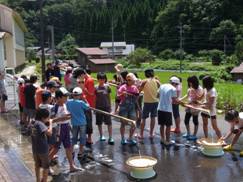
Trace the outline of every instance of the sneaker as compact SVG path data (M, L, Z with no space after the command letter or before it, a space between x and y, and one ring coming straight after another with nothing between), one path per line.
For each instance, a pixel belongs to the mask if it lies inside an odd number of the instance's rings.
M232 145L228 145L222 148L224 149L222 150L227 151L232 151L233 149Z
M100 139L100 141L106 141L106 138L103 136L101 136Z
M168 147L176 143L174 142L176 141L172 141L172 140L168 142L166 141L164 141L164 145Z
M122 139L121 141L121 145L126 145L127 144L127 140L126 139Z
M127 141L129 145L136 145L137 143L137 141L133 139L130 139Z
M109 138L108 141L109 146L110 145L114 145L114 139L113 138Z
M240 153L240 157L243 157L243 150L241 150Z
M190 136L186 139L193 141L196 141L197 139L198 138L194 135L188 135Z
M187 133L186 133L182 135L182 137L187 139L190 135Z

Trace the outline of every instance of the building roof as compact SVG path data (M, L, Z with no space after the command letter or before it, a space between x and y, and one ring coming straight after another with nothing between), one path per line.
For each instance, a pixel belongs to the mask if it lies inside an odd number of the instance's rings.
M103 48L111 48L112 46L112 42L101 42L101 43L100 47ZM114 42L114 47L124 47L125 49L126 45L126 42Z
M243 63L242 63L237 67L233 68L231 72L229 73L243 73Z
M77 51L81 52L86 55L88 56L91 55L107 55L107 52L99 48L95 47L91 48L76 48Z
M114 64L117 62L112 59L108 58L105 59L90 59L88 60L95 64Z
M27 32L27 28L23 20L19 14L10 8L2 4L0 4L0 9L3 13L4 11L4 10L9 12L12 13L12 16L15 21L21 29L23 32ZM4 14L1 15L4 16ZM1 20L1 16L0 18ZM4 28L3 26L2 28Z

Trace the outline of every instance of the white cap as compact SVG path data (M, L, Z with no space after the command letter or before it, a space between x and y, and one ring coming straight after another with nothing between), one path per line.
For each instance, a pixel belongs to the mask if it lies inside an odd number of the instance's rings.
M18 78L17 83L17 84L21 84L22 82L22 84L26 82L25 81L23 78Z
M73 68L70 66L68 66L67 69L67 71L71 71Z
M65 87L60 87L59 89L62 93L64 95L68 95L69 93Z
M170 78L170 81L171 83L180 84L180 82L179 78L178 78L174 76Z
M240 112L239 114L239 118L243 120L243 112Z
M82 93L82 89L79 87L77 87L73 89L72 93L75 95L81 95Z

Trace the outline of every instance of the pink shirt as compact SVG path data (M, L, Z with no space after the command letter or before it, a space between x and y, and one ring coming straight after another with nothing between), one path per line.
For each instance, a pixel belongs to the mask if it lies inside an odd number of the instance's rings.
M123 92L125 92L129 94L132 94L137 95L139 92L138 88L134 85L129 86L126 84L122 85L118 90L118 95L120 95L119 98L120 98L120 99L122 103L124 101L126 96L125 95L121 95Z
M188 99L189 103L195 102L200 100L202 99L197 98L201 96L202 96L203 92L203 90L201 86L199 86L198 89L189 88L188 91Z

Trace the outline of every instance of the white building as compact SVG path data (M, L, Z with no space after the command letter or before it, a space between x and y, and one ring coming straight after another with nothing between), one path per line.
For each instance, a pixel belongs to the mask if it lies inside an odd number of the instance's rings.
M121 57L129 55L130 53L134 51L135 47L135 45L133 44L126 44L126 42L114 42L114 56L117 57ZM112 56L113 53L112 42L102 42L100 46L101 49L107 52L109 56Z
M15 68L25 63L25 49L24 34L27 30L27 29L20 15L11 9L1 4L0 5L0 70L2 70L6 67L10 67Z

